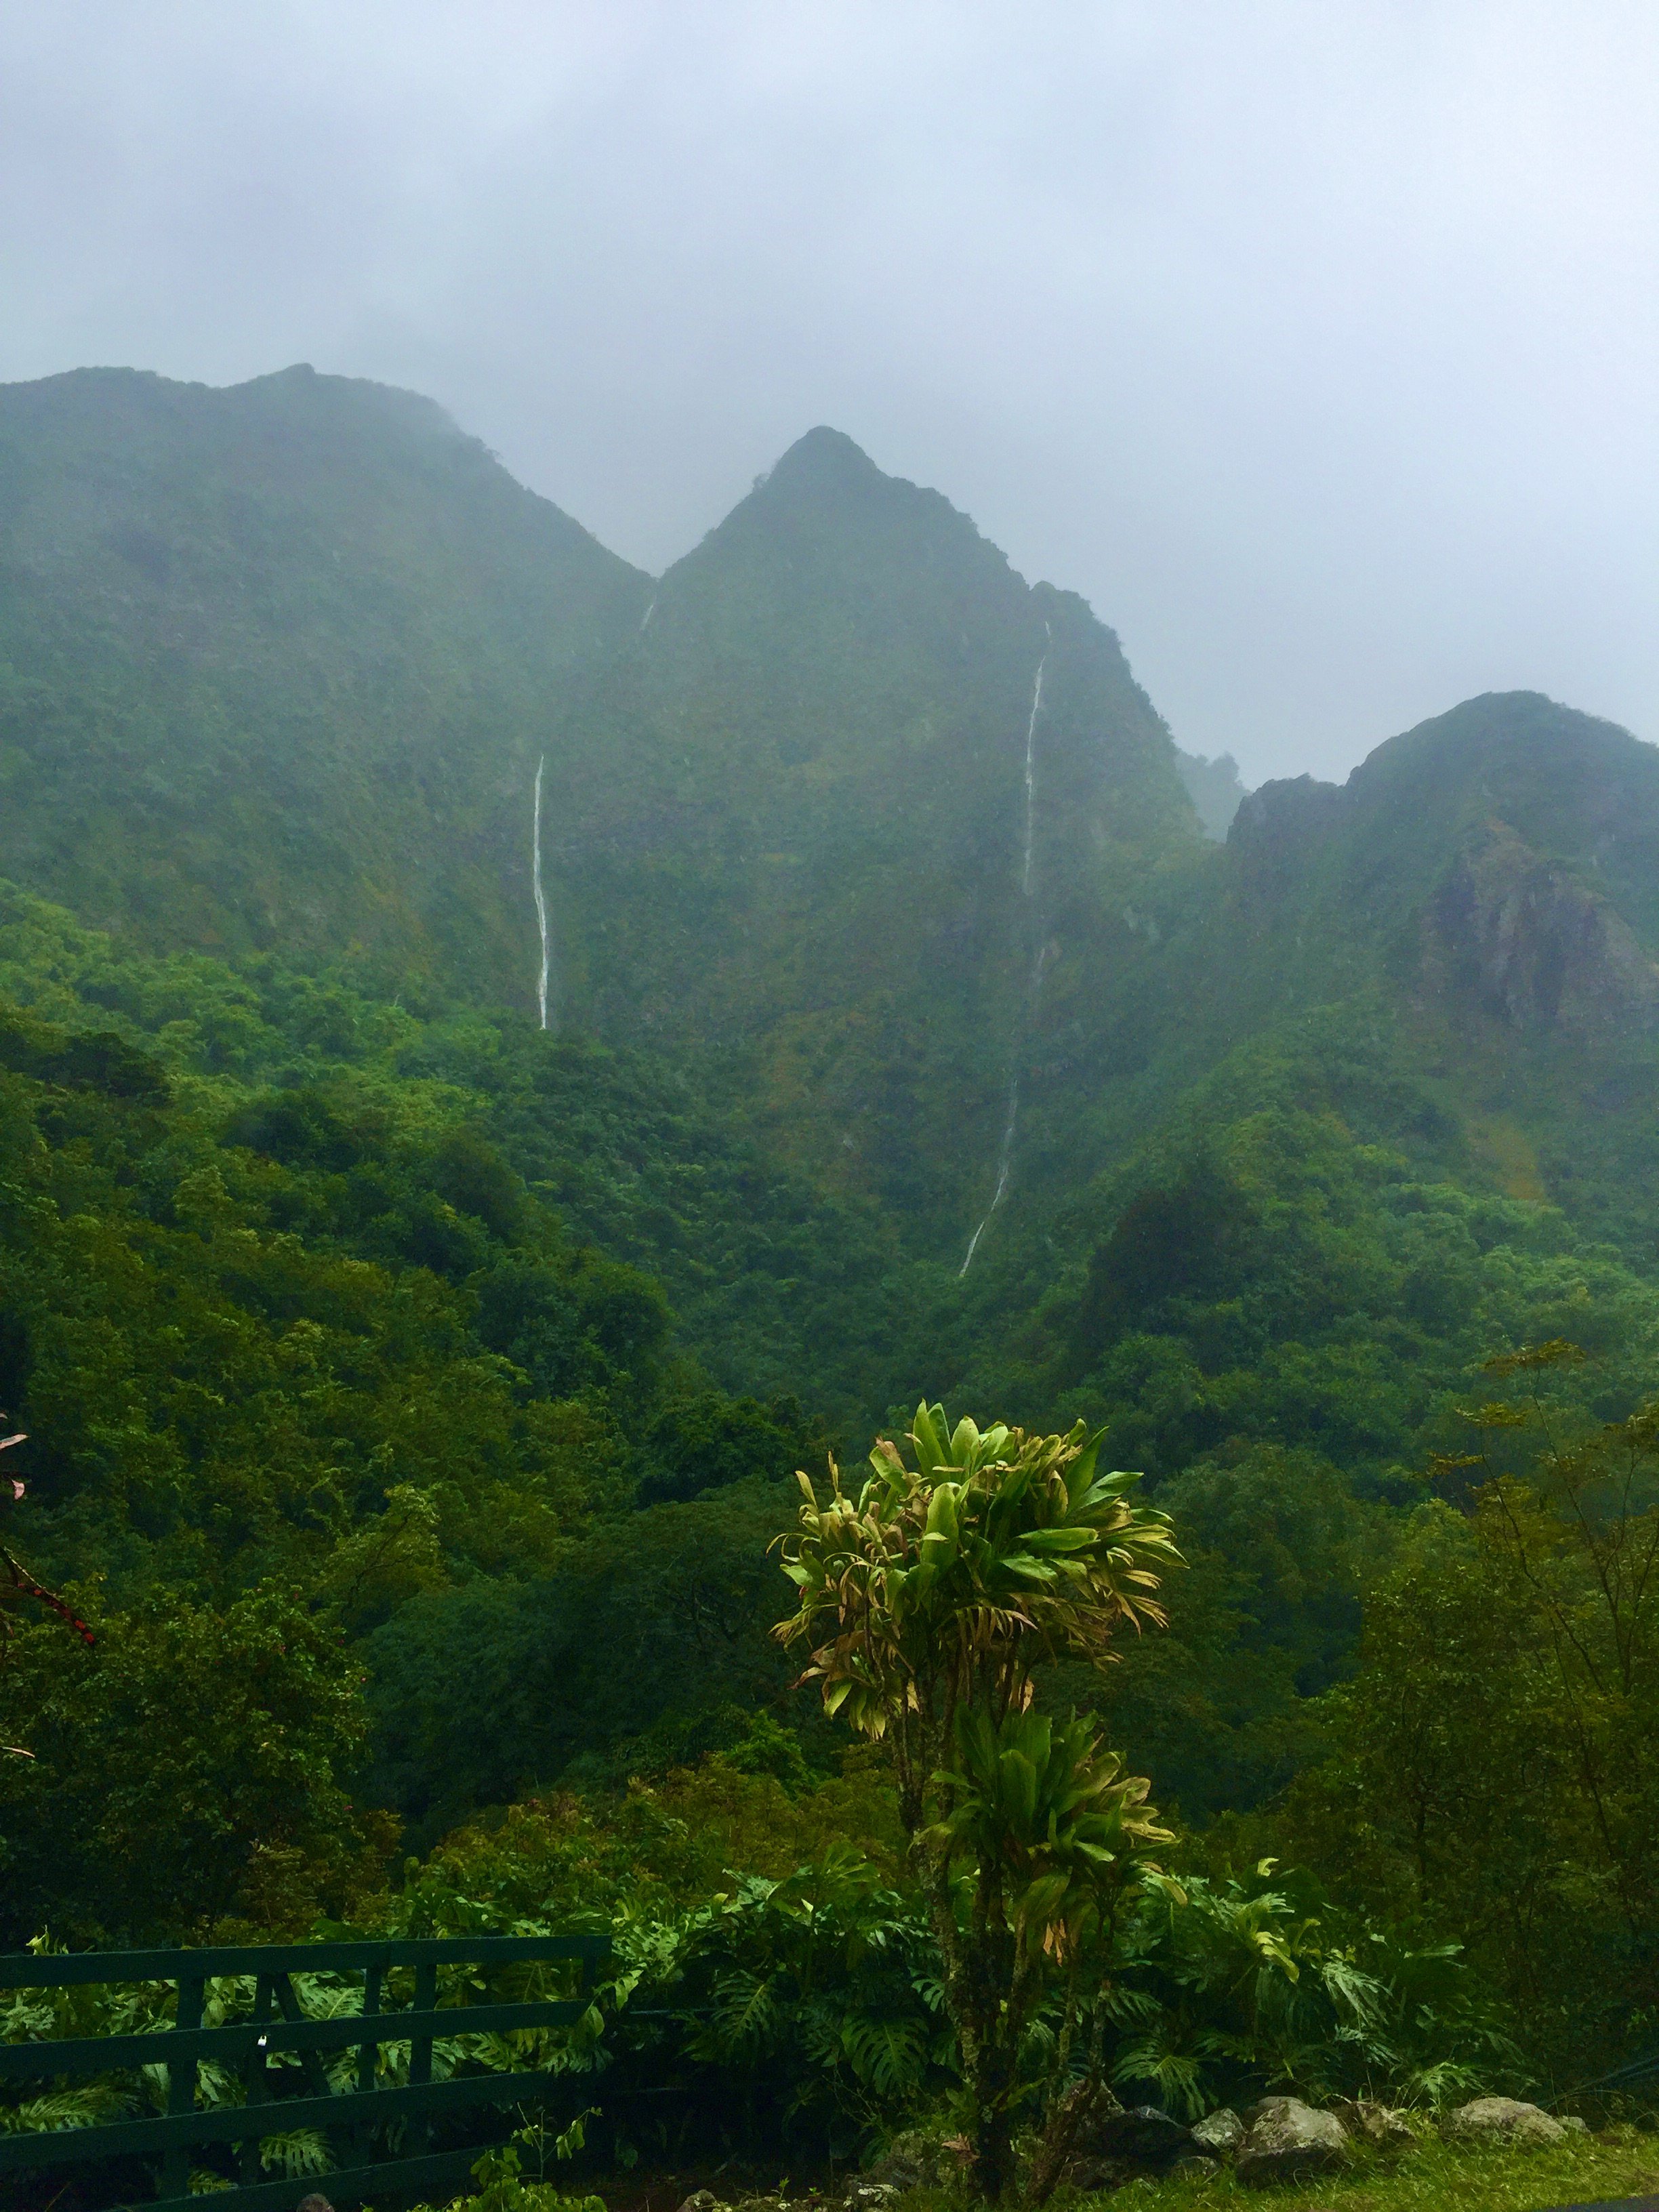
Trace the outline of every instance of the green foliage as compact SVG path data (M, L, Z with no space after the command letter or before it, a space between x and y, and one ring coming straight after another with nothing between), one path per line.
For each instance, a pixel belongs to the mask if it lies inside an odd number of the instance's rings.
M922 1403L909 1434L914 1465L890 1437L878 1438L856 1499L846 1493L832 1462L830 1494L823 1507L804 1474L799 1534L785 1549L784 1571L799 1592L798 1609L779 1632L786 1643L807 1642L827 1628L831 1639L812 1650L806 1678L822 1683L825 1707L875 1740L891 1735L918 1815L939 1747L951 1742L960 1707L1003 1713L1024 1700L1033 1665L1060 1655L1101 1659L1115 1629L1146 1620L1162 1624L1156 1568L1176 1556L1166 1516L1130 1500L1135 1474L1096 1473L1102 1437L1079 1426L1066 1437L1032 1437L999 1424L982 1432L967 1418L951 1429L941 1407Z
M1123 1895L1148 1876L1147 1846L1172 1839L1146 1806L1147 1790L1075 1715L1058 1729L1030 1708L1036 1666L1062 1656L1103 1665L1115 1630L1164 1619L1155 1598L1160 1567L1177 1558L1166 1516L1132 1501L1133 1474L1097 1473L1100 1435L1037 1436L962 1419L952 1431L941 1407L921 1404L908 1437L913 1462L889 1438L878 1439L856 1501L844 1492L835 1465L825 1506L803 1474L799 1534L785 1547L783 1565L800 1601L779 1637L812 1646L806 1677L821 1684L824 1707L890 1749L899 1810L943 1966L943 1999L957 2040L973 2132L975 2185L990 2201L1002 2197L1012 2177L1012 2124L1027 2087L1020 2075L1023 2048L1057 1966L1068 1970L1065 2014L1052 2085L1049 2134L1031 2186L1040 2200L1057 2184L1079 2102L1067 2072L1083 1956L1111 1932ZM1091 2047L1082 2094L1101 2092L1098 2044Z
M1120 1936L1114 1980L1101 1998L1118 2037L1110 2071L1127 2100L1140 2096L1192 2118L1222 2104L1243 2109L1263 2094L1294 2093L1317 2103L1340 2094L1411 2106L1451 2104L1512 2079L1517 2055L1500 2028L1498 2012L1452 1944L1424 1944L1334 1910L1305 1874L1279 1873L1267 1859L1246 1875L1182 1875L1180 1904L1153 1890L1139 1896Z
M6 1510L21 1552L95 1619L91 1654L41 1619L0 1649L3 1820L7 1911L18 1936L299 1928L319 1911L414 1926L614 1914L674 2021L626 2046L769 2142L844 2146L946 2083L963 1930L1022 1988L980 2101L1059 2112L1112 2077L1179 2101L1372 2082L1423 2100L1510 2064L1469 1989L1500 1989L1534 2069L1567 2069L1576 2039L1615 2057L1650 2015L1658 1869L1651 1602L1659 1201L1659 775L1650 747L1535 697L1485 698L1382 748L1341 792L1302 781L1253 795L1219 850L1203 842L1181 777L1217 802L1224 763L1185 770L1111 635L1073 596L1022 581L961 514L817 430L654 588L410 398L295 371L225 393L99 371L0 394L0 1395L26 1495ZM783 1482L912 1399L924 1372L1025 1425L988 1438L917 1416L918 1463L889 1451L857 1502L833 1488L794 1560L816 1680L901 1756L890 1785L793 1695L764 1552L786 1516ZM1287 1877L1133 1882L1152 1818L1106 1741L1200 1828L1288 1832L1342 1903ZM559 1036L532 1027L531 787L539 768ZM372 1895L388 1826L348 1803L392 1807L433 1856L395 1894ZM991 1198L1011 1097L1019 1105L1006 1191L966 1276L961 1257ZM1467 1419L1471 1374L1560 1339L1586 1357L1501 1371ZM1152 1503L1095 1475L1082 1437L1103 1431ZM1160 1514L1179 1522L1187 1571L1152 1597ZM506 2212L550 2187L504 2161L481 2178ZM1416 1512L1431 1461L1446 1504Z
M690 1504L657 1506L599 1525L556 1573L519 1581L474 1578L412 1600L368 1643L377 1749L371 1791L407 1814L427 1840L471 1811L558 1780L601 1786L662 1771L745 1739L749 1711L783 1701L789 1672L769 1632L781 1607L764 1549L784 1516L784 1500L769 1484L737 1483Z
M1655 1728L1654 1669L1659 1656L1659 1410L1652 1406L1571 1446L1554 1438L1543 1398L1528 1398L1568 1347L1496 1364L1526 1389L1477 1410L1471 1426L1507 1453L1530 1437L1535 1452L1525 1476L1495 1471L1486 1454L1460 1455L1442 1470L1450 1482L1485 1477L1462 1514L1438 1502L1422 1509L1398 1564L1370 1600L1358 1674L1324 1701L1330 1756L1297 1784L1287 1831L1366 1906L1459 1938L1528 2020L1533 2051L1562 2081L1584 2080L1645 2039L1659 1893L1659 1735Z
M364 1737L357 1667L336 1632L288 1593L264 1589L219 1611L173 1598L123 1613L104 1607L92 1590L76 1594L99 1639L88 1651L48 1621L25 1626L9 1644L0 1682L6 1741L25 1745L33 1756L0 1759L0 1856L5 1948L18 1948L44 1926L83 1946L234 1938L239 1927L300 1933L325 1905L337 1912L381 1882L388 1824L355 1814L343 1787Z

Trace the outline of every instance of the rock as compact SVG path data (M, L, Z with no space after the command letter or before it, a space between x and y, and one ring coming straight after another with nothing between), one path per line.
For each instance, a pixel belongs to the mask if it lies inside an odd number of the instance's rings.
M1157 2107L1114 2108L1095 2115L1081 2132L1076 2148L1079 2166L1094 2166L1103 2162L1139 2171L1164 2172L1182 2160L1206 2154L1192 2130Z
M1485 2097L1473 2100L1446 2116L1442 2130L1449 2142L1468 2144L1499 2143L1540 2146L1560 2143L1567 2132L1559 2122L1533 2104L1500 2097Z
M1063 2179L1067 2191L1082 2196L1102 2195L1115 2190L1135 2178L1133 2169L1124 2164L1112 2160L1074 2158L1066 2166Z
M1168 2171L1172 2177L1183 2177L1200 2180L1219 2172L1222 2169L1219 2160L1208 2155L1188 2155L1177 2160Z
M1399 2153L1413 2147L1418 2138L1407 2116L1402 2111L1368 2100L1333 2099L1330 2108L1351 2136L1383 2154Z
M679 2212L727 2212L727 2209L713 2191L705 2189L693 2193L686 2198L679 2208Z
M1578 2115L1560 2115L1559 2124L1568 2132L1587 2136L1590 2132L1588 2124L1583 2117Z
M959 2179L965 2160L971 2155L971 2146L962 2137L942 2138L921 2129L908 2130L893 2137L880 2157L860 2179L861 2185L892 2185L902 2191L924 2186L946 2186Z
M1250 2125L1237 2154L1237 2171L1241 2180L1255 2186L1331 2171L1343 2163L1348 2143L1346 2132L1334 2114L1317 2110L1291 2096L1267 2097L1254 2108Z
M1244 2139L1247 2130L1238 2114L1230 2108L1223 2107L1216 2110L1194 2124L1191 2131L1196 2142L1208 2155L1225 2158L1235 2154Z

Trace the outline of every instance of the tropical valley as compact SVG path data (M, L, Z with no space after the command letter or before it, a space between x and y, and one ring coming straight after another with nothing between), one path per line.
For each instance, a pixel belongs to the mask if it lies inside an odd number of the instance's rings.
M224 389L94 368L0 389L0 1906L9 1953L599 1931L614 1963L582 2027L535 2045L558 2095L476 2175L481 2212L836 2194L865 2208L1133 2190L1171 2209L1315 2172L1335 2204L1545 2203L1654 2187L1659 2029L1659 748L1534 692L1480 696L1376 746L1345 783L1267 782L1181 750L1111 628L1075 592L1024 578L944 495L891 477L837 430L810 428L697 546L659 577L624 563L424 398L299 367ZM114 2124L164 2093L139 2069L12 2099L7 2130ZM138 2032L165 2010L70 2014L13 1991L3 2038ZM304 2128L266 2158L271 2187L328 2186L329 2145ZM120 2204L137 2185L116 2161L65 2205ZM507 2063L458 2029L450 2071ZM1456 2145L1486 2128L1486 2196ZM204 2151L191 2190L233 2178Z

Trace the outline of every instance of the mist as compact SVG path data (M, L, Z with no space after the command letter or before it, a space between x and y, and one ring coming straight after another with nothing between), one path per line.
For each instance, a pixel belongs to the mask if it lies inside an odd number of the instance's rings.
M116 362L223 384L301 361L430 392L514 470L632 561L658 570L692 545L799 432L820 421L844 428L885 469L945 490L1023 569L1088 596L1185 747L1236 754L1247 781L1305 770L1339 776L1382 738L1475 691L1531 687L1659 738L1659 434L1655 421L1659 15L1626 5L75 5L0 9L0 378Z

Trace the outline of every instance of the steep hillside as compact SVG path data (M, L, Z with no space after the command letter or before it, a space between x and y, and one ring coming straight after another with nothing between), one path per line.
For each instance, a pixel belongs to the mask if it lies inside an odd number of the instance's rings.
M988 1297L1028 1305L1054 1246L1097 1234L1139 1158L1237 1053L1273 1036L1288 1049L1313 1009L1381 1051L1437 1127L1435 1170L1518 1198L1553 1198L1644 1264L1659 1255L1659 1153L1650 1133L1659 1073L1659 754L1613 728L1525 695L1476 700L1381 747L1340 789L1303 778L1252 793L1214 844L1237 779L1179 754L1110 633L1074 595L1025 581L942 495L885 476L843 435L811 431L702 544L653 585L526 490L427 401L299 368L224 392L96 370L0 392L0 870L135 945L338 963L373 990L535 1012L539 944L531 873L538 768L550 1015L556 1027L672 1060L718 1113L822 1192L875 1203L904 1251L953 1279L971 1247Z
M1075 1059L1133 936L1124 919L1150 875L1199 851L1202 836L1175 748L1110 635L1074 596L1026 583L941 495L889 477L838 433L811 431L700 546L652 586L414 397L297 369L223 392L119 371L87 371L0 393L0 872L139 945L348 962L370 988L535 1010L539 955L532 826L540 819L550 1019L574 1031L688 1059L771 1148L828 1188L878 1200L915 1250L959 1265L975 1228L1045 1157L1020 1139L1017 1094L1044 1058Z
M1240 809L1208 913L1183 951L1192 988L1207 974L1210 1021L1236 1035L1294 1008L1376 993L1399 1025L1400 1051L1463 1128L1474 1173L1518 1195L1553 1199L1648 1262L1659 1255L1659 1154L1651 1112L1659 1085L1659 751L1621 730L1528 693L1477 698L1377 749L1340 789L1307 782L1266 787Z
M1034 1373L1123 1425L1126 1453L1173 1469L1233 1436L1299 1439L1380 1479L1407 1430L1420 1453L1480 1349L1561 1335L1588 1347L1609 1418L1629 1409L1650 1345L1628 1331L1604 1285L1613 1261L1650 1279L1659 1257L1659 922L1653 901L1659 833L1659 749L1531 694L1481 697L1382 745L1340 787L1303 778L1267 786L1243 802L1224 847L1154 879L1138 913L1138 951L1109 978L1085 1078L1032 1085L1027 1141L1072 1146L1071 1202L1018 1222L989 1265L963 1339L979 1390L1007 1390ZM1468 1328L1468 1349L1446 1364L1427 1337Z
M487 995L523 994L534 968L529 803L536 757L571 669L637 623L648 584L555 507L524 489L429 401L299 368L224 391L130 372L94 369L0 390L0 871L150 947L275 948L315 959L359 951L386 980L468 978Z
M776 1143L830 1179L869 1189L899 1212L937 1256L958 1255L997 1192L1015 1082L1052 1041L1088 1029L1103 980L1133 940L1121 913L1149 875L1200 850L1201 836L1166 729L1132 678L1115 639L1075 596L1025 582L939 495L885 477L846 438L821 428L802 439L722 525L663 579L635 644L574 712L547 769L555 827L547 857L569 1017L604 1032L720 1054Z

